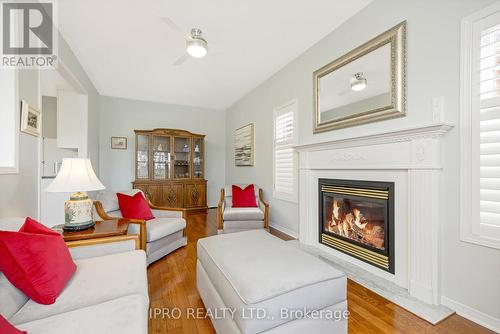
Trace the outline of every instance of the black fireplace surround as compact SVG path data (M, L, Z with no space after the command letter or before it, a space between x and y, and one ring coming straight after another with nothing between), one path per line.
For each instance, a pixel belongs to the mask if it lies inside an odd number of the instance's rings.
M319 242L327 246L359 259L374 266L394 274L394 182L388 182L330 179L319 179Z

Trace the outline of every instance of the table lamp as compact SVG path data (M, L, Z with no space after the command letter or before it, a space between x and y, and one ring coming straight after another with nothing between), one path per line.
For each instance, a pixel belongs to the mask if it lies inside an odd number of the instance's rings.
M64 158L59 172L54 180L45 190L47 192L72 192L69 200L65 202L64 211L65 209L65 222L63 230L68 231L79 231L93 227L95 224L92 218L92 201L88 196L86 191L93 191L106 189L97 177L92 167L90 159L76 158Z

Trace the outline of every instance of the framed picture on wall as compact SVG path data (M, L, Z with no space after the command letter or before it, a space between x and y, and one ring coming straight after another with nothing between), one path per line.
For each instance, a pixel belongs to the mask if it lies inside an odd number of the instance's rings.
M111 148L114 149L119 149L126 150L127 148L127 137L111 137Z
M254 124L252 123L235 130L235 140L234 144L235 160L235 166L254 166Z
M41 133L41 111L30 105L26 101L22 100L21 107L21 131L34 136L38 137Z

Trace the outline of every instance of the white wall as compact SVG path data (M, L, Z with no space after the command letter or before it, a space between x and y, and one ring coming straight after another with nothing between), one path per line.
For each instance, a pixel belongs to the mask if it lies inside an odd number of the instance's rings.
M445 120L458 125L459 119L459 61L460 19L465 16L491 3L491 0L444 0L438 1L376 0L229 108L226 115L226 183L253 182L264 187L266 195L271 201L271 222L293 231L298 232L298 205L272 199L272 113L274 108L296 98L298 102L299 143L304 144L371 134L432 123L431 101L434 96L444 96ZM404 20L407 20L408 30L407 117L338 130L315 135L312 131L312 72L370 39ZM459 153L458 126L446 136L444 147L443 194L441 203L443 208L441 244L442 294L448 298L496 318L500 320L500 251L459 241ZM251 122L255 123L256 141L256 161L254 167L234 167L233 139L234 129Z
M59 43L59 58L63 61L65 66L79 83L85 91L88 97L88 112L87 116L88 122L88 135L87 144L88 156L91 160L95 172L99 175L99 138L100 134L99 129L99 100L100 96L97 90L68 44L60 34Z
M39 180L38 159L40 140L39 138L22 132L20 132L19 143L19 174L14 174L0 175L0 217L25 216L38 217L38 184ZM39 70L19 70L18 83L19 100L16 104L20 111L21 105L20 100L25 100L31 105L40 108L39 101Z
M45 138L57 138L57 98L52 96L42 96L42 115L43 129L42 136Z
M100 104L100 179L108 189L117 191L131 188L131 183L135 177L134 167L135 141L134 129L142 129L167 128L182 129L206 135L205 142L206 151L205 156L206 179L208 180L208 206L216 206L218 201L218 194L225 181L225 119L224 112L199 108L174 105L102 96ZM123 136L128 138L128 150L111 150L110 145L111 136Z

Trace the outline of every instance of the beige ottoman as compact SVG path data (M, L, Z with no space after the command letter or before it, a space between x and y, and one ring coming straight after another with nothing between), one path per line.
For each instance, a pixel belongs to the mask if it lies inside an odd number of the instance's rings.
M206 308L213 316L211 320L218 334L243 333L347 333L347 325L346 276L321 260L271 235L263 229L229 234L220 235L198 240L197 287Z

